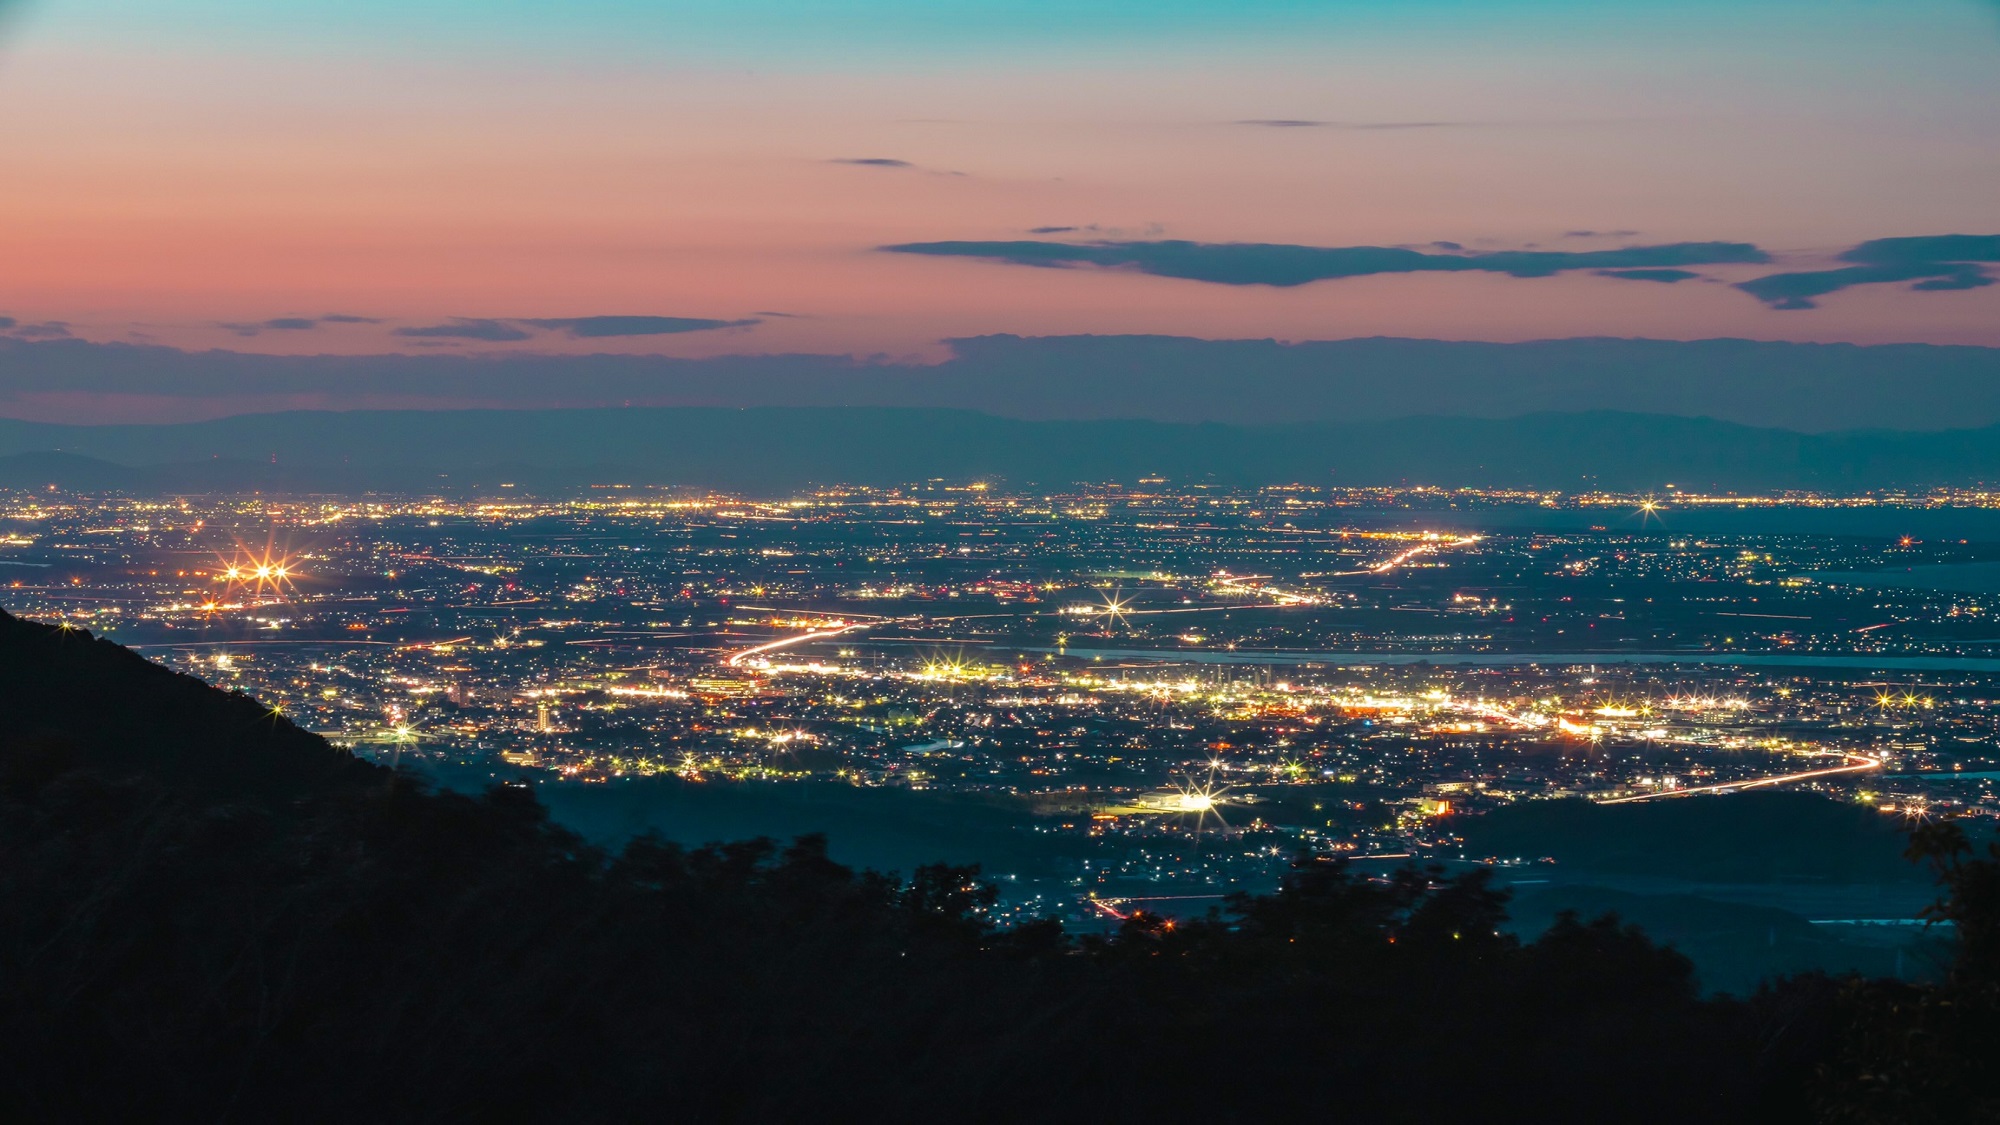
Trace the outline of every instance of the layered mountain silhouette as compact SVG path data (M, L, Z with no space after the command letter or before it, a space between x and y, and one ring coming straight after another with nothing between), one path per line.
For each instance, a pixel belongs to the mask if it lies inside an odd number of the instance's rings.
M173 425L65 426L0 420L0 487L148 492L434 490L519 488L561 491L608 483L780 491L827 483L894 485L930 479L987 479L1047 487L1164 477L1177 483L1485 486L1555 489L1862 489L1974 484L2000 478L2000 427L1932 432L1866 431L1807 433L1667 415L1616 413L1539 414L1510 418L1424 417L1272 426L1189 424L1134 420L1033 421L965 411L874 408L689 408L278 413Z
M308 408L367 409L650 407L843 407L949 409L1041 420L1142 419L1167 422L1277 425L1304 422L1376 422L1419 415L1507 418L1537 413L1610 411L1700 417L1815 433L1875 427L1923 431L2000 423L2000 348L1917 344L1855 345L1721 339L1691 341L1585 338L1506 343L1385 338L1290 342L1137 335L991 336L945 340L939 363L807 354L738 355L696 359L610 354L265 355L71 339L30 341L0 337L0 412L17 416L182 420Z

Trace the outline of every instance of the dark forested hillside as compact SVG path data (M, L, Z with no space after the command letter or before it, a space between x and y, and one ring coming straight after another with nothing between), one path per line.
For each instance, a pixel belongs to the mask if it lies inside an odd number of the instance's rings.
M197 679L168 670L110 641L94 638L85 630L32 623L0 611L0 736L8 741L13 766L26 769L30 763L134 771L232 796L299 796L382 782L381 772L334 748L248 696L216 690Z
M1237 900L1226 914L1176 923L1137 914L1115 935L1075 940L1049 925L998 932L983 920L989 896L972 868L925 867L902 879L834 865L818 839L684 848L645 838L610 856L554 826L529 790L502 786L479 798L443 793L352 760L245 698L222 694L85 634L0 617L0 1071L9 1120L398 1121L565 1120L1066 1120L1133 1114L1189 1119L1672 1121L1922 1120L1976 1075L1962 1048L1991 1033L1990 1011L1963 1004L1992 978L1966 969L1945 992L1804 978L1744 1002L1699 1000L1686 959L1612 920L1564 920L1527 945L1502 932L1505 901L1481 876L1364 878L1339 865L1304 860L1278 895ZM1992 874L1942 838L1929 850L1947 865L1968 958L1991 957ZM1925 1020L1920 1051L1898 1031Z

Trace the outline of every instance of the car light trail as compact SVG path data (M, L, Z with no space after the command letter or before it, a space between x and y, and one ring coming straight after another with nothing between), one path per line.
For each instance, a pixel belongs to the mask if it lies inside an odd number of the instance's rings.
M1449 540L1441 540L1429 541L1407 549L1369 568L1368 573L1386 574L1422 555L1433 553L1447 547L1461 547L1478 543L1482 537L1475 535Z
M729 667L740 667L745 660L759 655L784 649L795 645L832 637L868 627L872 622L842 623L834 628L811 631L769 642L738 651L727 658L725 662Z
M1230 576L1225 573L1217 573L1213 580L1216 585L1229 592L1251 595L1260 595L1274 599L1276 606L1295 606L1316 604L1317 598L1286 592L1267 585L1251 586L1246 583L1267 581L1267 575Z
M1723 793L1856 773L1864 773L1881 769L1883 764L1880 759L1854 754L1843 755L1848 764L1841 766L1774 776L1739 782L1668 790L1641 795L1601 800L1598 804L1611 805L1707 793Z

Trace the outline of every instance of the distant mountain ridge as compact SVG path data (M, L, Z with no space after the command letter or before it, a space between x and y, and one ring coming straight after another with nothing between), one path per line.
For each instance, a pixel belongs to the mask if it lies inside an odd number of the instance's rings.
M1146 336L993 336L944 341L952 353L940 363L803 353L684 359L642 355L469 354L276 356L222 351L190 352L154 345L0 339L0 415L66 420L184 420L302 409L570 409L588 407L847 407L948 409L1040 420L1123 419L1247 425L1386 420L1416 415L1506 418L1536 413L1611 411L1716 418L1747 425L1820 433L1867 427L1925 430L2000 424L2000 348L1917 344L1852 345L1721 339L1686 341L1592 338L1505 343L1386 338L1289 342Z
M1032 421L950 409L772 408L293 412L167 425L75 426L0 420L0 487L160 492L393 490L572 489L606 483L781 491L828 483L890 485L930 479L990 479L1049 486L1163 476L1180 483L1490 486L1560 489L1854 489L1974 484L2000 478L2000 427L1919 433L1875 430L1811 434L1697 418L1608 412L1537 414L1505 419L1443 417L1253 426L1124 420Z

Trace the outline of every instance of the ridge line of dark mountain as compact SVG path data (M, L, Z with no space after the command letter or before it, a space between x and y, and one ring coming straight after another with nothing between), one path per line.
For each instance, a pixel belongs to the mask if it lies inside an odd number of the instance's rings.
M1065 418L1023 418L970 407L931 406L758 404L748 405L585 406L553 408L534 406L430 408L381 408L260 410L184 422L118 422L84 423L54 422L0 416L0 442L7 441L7 429L94 432L149 430L189 430L255 421L340 419L347 420L419 417L431 421L488 417L497 418L706 414L732 416L755 415L847 414L921 418L978 418L1002 424L1058 427L1123 426L1181 430L1215 429L1269 432L1304 432L1421 424L1489 426L1559 420L1648 421L1663 424L1705 425L1818 440L1867 436L1932 437L2000 432L2000 422L1916 429L1876 425L1821 432L1742 422L1709 414L1678 414L1621 409L1533 410L1500 417L1422 412L1377 419L1312 419L1284 422L1179 421L1138 417ZM58 447L14 452L66 452Z
M2000 348L1966 344L1789 342L1725 338L1691 341L1591 337L1506 343L1383 337L1288 342L1132 335L1032 337L993 335L939 341L950 352L943 360L795 353L687 358L600 352L575 355L536 352L279 356L220 350L189 352L157 345L0 341L0 405L42 416L107 417L117 410L176 420L328 405L349 408L816 405L957 407L1020 417L1095 418L1143 416L1169 421L1278 422L1298 418L1387 418L1434 411L1495 418L1548 409L1613 409L1695 416L1821 432L1878 424L1907 429L2000 423Z
M1284 483L1643 489L1850 489L1966 485L2000 479L2000 425L1920 432L1881 428L1813 434L1717 419L1620 411L1538 412L1502 419L1423 415L1380 421L1302 421L1278 426L1115 419L1028 420L948 408L762 406L593 408L576 410L322 411L251 414L203 422L98 427L0 421L0 486L211 492L244 489L416 491L516 483L524 488L572 488L602 483L789 490L815 484L889 485L934 478L983 478L1054 486L1164 476L1173 481L1249 485Z
M1454 349L1527 348L1551 345L1601 345L1678 347L1709 346L1867 352L1899 350L1980 353L2000 353L2000 346L1922 341L1863 342L1772 339L1726 335L1679 339L1670 337L1603 335L1546 336L1520 340L1455 339L1391 334L1295 339L1274 336L1206 337L1159 333L1062 333L1045 335L1005 332L939 337L938 343L955 348L1040 341L1181 343L1212 346L1257 345L1288 349L1375 345L1408 345ZM720 360L829 359L860 365L931 366L920 361L899 361L884 351L863 355L835 352L728 353L710 357L683 357L652 353L515 351L462 353L342 352L268 353L221 347L190 349L167 344L113 340L96 342L75 337L38 341L0 335L0 350L99 348L130 353L266 358L299 361L377 359L415 359L431 362L484 362L551 357L657 361L696 364Z
M53 754L77 754L89 762L121 769L140 768L196 780L220 792L290 796L387 777L386 772L339 749L246 694L226 691L153 662L127 648L79 628L51 625L18 617L0 607L0 742L11 746L36 745Z

